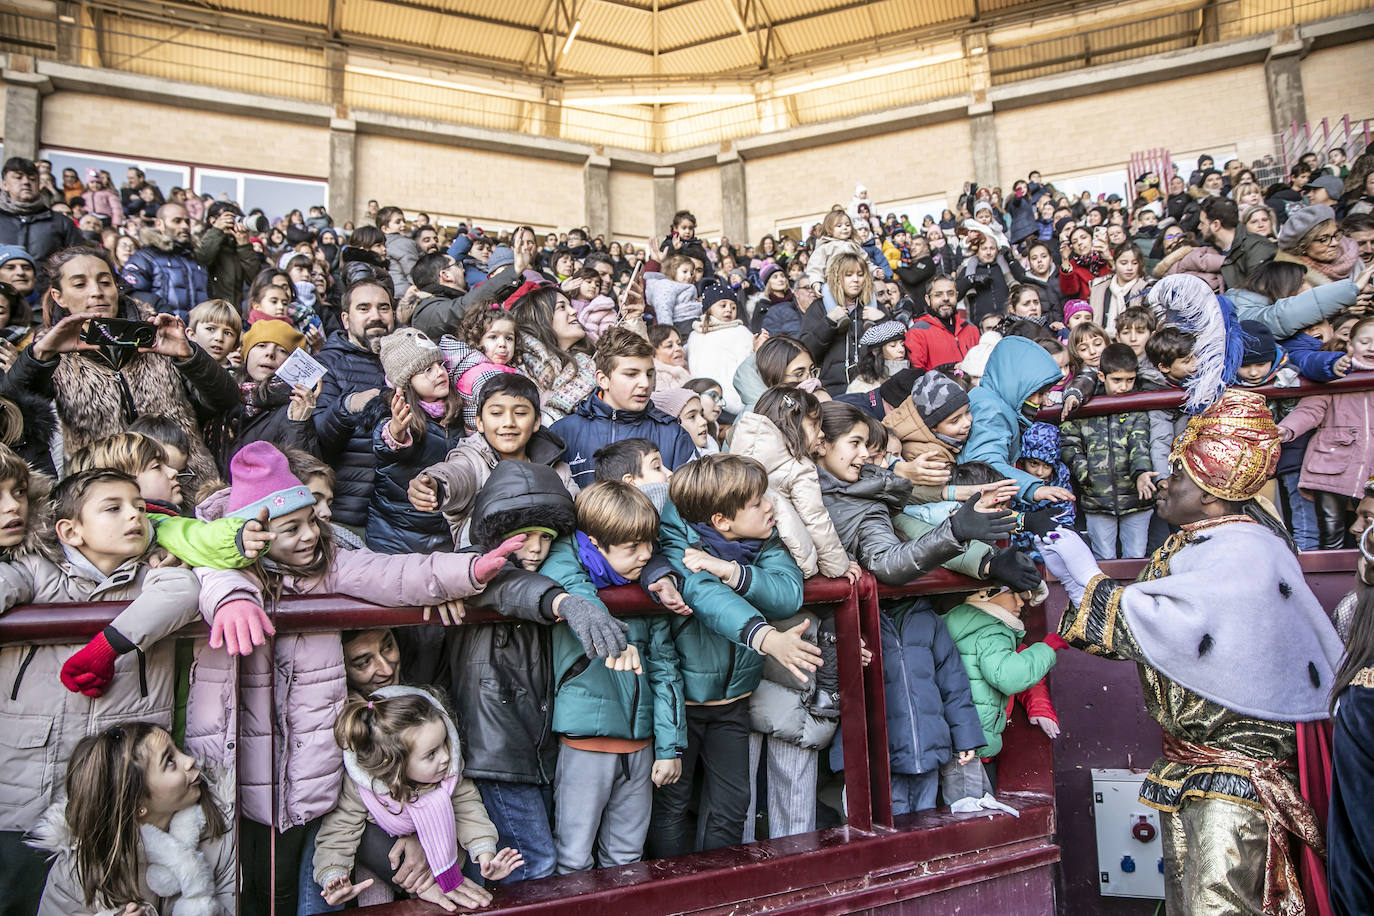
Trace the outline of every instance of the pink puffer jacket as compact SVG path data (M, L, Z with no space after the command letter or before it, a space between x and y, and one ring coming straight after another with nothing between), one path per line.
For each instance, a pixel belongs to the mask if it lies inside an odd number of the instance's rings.
M282 634L275 640L276 767L268 766L270 708L266 649L259 649L243 660L237 704L233 693L235 657L197 640L187 707L186 747L198 760L234 766L236 731L243 743L237 756L243 815L259 823L269 823L274 773L277 786L276 824L278 831L309 822L331 810L337 800L342 772L342 753L334 741L333 727L346 697L346 678L339 634ZM332 571L316 581L284 580L282 595L342 595L388 607L424 606L473 595L481 590L472 573L476 554L383 555L364 550L338 550ZM223 603L244 598L263 606L262 584L250 570L195 570L201 581L200 610L208 624ZM220 516L228 490L213 495L199 510L203 518ZM235 725L235 710L241 710L242 722Z
M1309 443L1303 463L1299 483L1300 489L1336 493L1358 499L1363 495L1365 483L1374 471L1374 392L1350 392L1339 394L1325 394L1303 398L1279 425L1298 436L1315 428L1316 432ZM1353 369L1367 368L1356 364Z

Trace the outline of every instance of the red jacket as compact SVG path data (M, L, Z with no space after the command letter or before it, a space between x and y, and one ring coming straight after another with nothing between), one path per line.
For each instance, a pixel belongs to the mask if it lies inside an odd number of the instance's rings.
M1112 273L1112 267L1109 262L1105 263L1096 271L1091 270L1070 258L1071 270L1064 270L1061 263L1060 278L1060 286L1065 302L1074 299L1089 300L1091 287L1094 279Z
M954 318L955 328L953 334L942 321L928 314L918 318L905 335L905 344L912 367L929 370L941 365L959 362L970 349L978 343L980 336L979 330L956 311Z

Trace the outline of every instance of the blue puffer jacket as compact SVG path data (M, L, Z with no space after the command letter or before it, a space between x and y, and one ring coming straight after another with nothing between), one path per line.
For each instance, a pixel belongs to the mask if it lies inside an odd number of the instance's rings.
M1008 240L1014 247L1026 239L1039 236L1040 227L1036 219L1035 204L1029 194L1023 197L1019 197L1013 194L1006 200L1006 209L1010 219L1010 227L1008 231Z
M386 410L390 395L379 356L354 344L345 331L337 331L328 337L317 359L329 370L323 379L314 418L322 458L336 470L336 482L333 514L335 523L362 528L365 524L374 485L376 462L372 447L374 427ZM381 394L358 414L349 413L347 403L351 394L373 388L379 389Z
M978 749L987 744L973 699L969 679L959 652L945 625L926 599L919 599L903 609L882 613L880 623L889 749L892 772L902 774L926 773L953 759L957 751Z
M690 702L710 702L738 697L757 688L762 675L762 657L748 646L750 637L769 621L788 619L801 608L803 584L801 571L776 533L767 541L751 565L741 593L707 572L689 572L681 562L686 547L707 549L696 532L685 523L671 502L665 502L661 515L659 546L683 583L680 592L694 612L691 616L673 616L669 622L679 658L686 699Z
M152 307L156 312L172 314L184 321L195 306L210 298L208 270L195 260L192 245L177 245L163 233L152 228L142 232L143 246L131 256L121 271L124 281L130 285L133 296Z
M410 481L430 466L439 462L465 437L465 429L460 415L447 428L426 415L426 432L419 440L412 429L410 445L395 451L383 439L383 430L391 420L388 416L375 425L372 438L372 447L376 462L376 474L366 524L366 538L368 549L384 554L423 553L454 550L454 541L448 522L440 512L416 512L406 495Z
M1005 477L1018 482L1020 498L1028 501L1030 492L1043 483L1037 478L1013 466L1020 454L1023 431L1033 422L1020 411L1024 401L1034 393L1061 380L1063 375L1053 357L1035 342L1023 337L1006 337L997 343L989 358L980 384L968 393L973 422L970 435L959 457L959 463L982 461L991 465Z
M594 392L578 404L573 412L552 424L548 429L566 443L566 454L573 481L582 490L593 482L594 467L592 457L597 450L611 443L629 438L642 437L654 442L660 450L663 465L670 470L675 470L698 456L695 445L677 419L650 405L643 411L618 410L609 406Z
M860 245L864 252L874 266L878 267L882 270L885 280L890 281L894 279L893 271L876 238L870 237L868 241Z

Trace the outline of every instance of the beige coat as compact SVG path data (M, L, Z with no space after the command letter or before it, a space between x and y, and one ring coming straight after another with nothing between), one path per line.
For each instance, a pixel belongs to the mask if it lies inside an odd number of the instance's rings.
M781 432L771 420L757 413L747 412L740 415L733 428L730 453L758 460L767 471L778 531L789 551L808 579L818 573L833 578L843 576L849 565L849 559L823 502L815 463L809 459L797 459L786 450Z
M923 454L934 451L951 465L957 463L958 456L947 444L938 439L921 418L911 398L907 397L901 404L889 412L883 419L882 424L901 440L902 461L911 461ZM941 501L947 498L942 487L917 485L913 486L911 504L915 505Z
M48 806L62 796L66 763L79 740L122 721L140 720L171 728L175 680L174 642L165 638L198 618L198 584L192 571L180 568L151 568L133 559L105 578L71 548L57 563L40 554L30 554L0 565L0 609L27 603L78 603L92 601L130 601L111 625L139 648L115 660L115 678L103 697L93 698L69 691L60 683L60 667L84 644L12 645L0 649L0 771L0 830L26 830L34 824ZM146 694L140 685L140 653L147 682Z

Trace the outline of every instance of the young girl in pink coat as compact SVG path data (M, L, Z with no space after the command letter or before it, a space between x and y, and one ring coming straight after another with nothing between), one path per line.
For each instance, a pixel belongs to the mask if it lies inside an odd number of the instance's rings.
M478 593L524 539L512 538L488 554L452 553L383 555L364 550L338 549L329 526L316 519L316 496L289 472L285 456L268 442L256 442L239 451L230 463L232 487L213 496L198 509L202 518L233 516L255 518L266 508L273 541L265 556L246 569L230 571L200 569L200 609L212 629L208 643L198 643L187 710L186 746L199 759L231 766L241 759L237 774L241 797L244 891L266 900L268 824L282 834L316 820L335 807L343 762L332 729L346 698L346 679L339 633L285 634L274 641L275 682L269 682L267 651L256 649L275 633L271 617L281 596L336 594L393 607L442 605ZM298 863L278 850L276 883L280 900L293 898ZM235 655L244 655L236 699L235 694ZM274 690L276 715L268 701ZM276 760L267 752L271 740ZM241 709L241 724L233 717Z

